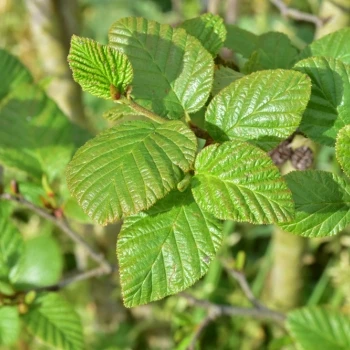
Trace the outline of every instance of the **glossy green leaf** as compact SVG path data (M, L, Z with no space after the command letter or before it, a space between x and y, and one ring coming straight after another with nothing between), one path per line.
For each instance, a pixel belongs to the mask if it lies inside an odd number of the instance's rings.
M350 125L348 125L343 128L340 131L337 136L336 149L336 156L343 170L348 177L350 177Z
M57 283L61 277L63 265L62 252L56 240L49 236L38 236L24 242L24 248L20 258L16 266L11 270L10 277L11 282L15 285L17 289L28 289L34 287L48 286Z
M0 49L0 72L1 76L0 93L0 101L11 91L23 83L29 83L33 81L31 75L24 65L14 56L9 53L4 49Z
M197 149L196 137L186 125L179 121L171 121L161 124L145 121L131 121L119 125L105 131L79 149L67 169L67 180L69 189L87 214L98 223L105 224L148 208L174 188L183 176L183 172L187 172L191 169Z
M22 316L25 325L32 334L38 337L46 343L58 349L67 350L83 350L84 346L81 322L80 321L79 317L72 308L59 294L50 293L38 296L31 306L29 312Z
M117 104L117 105L106 112L103 115L104 118L110 121L116 121L128 116L134 116L139 114L136 112L127 105L123 104Z
M318 350L346 350L350 349L350 318L338 312L319 308L305 308L293 311L288 314L287 323L287 327L295 341L298 349L303 350L317 349Z
M243 67L243 72L247 74L257 71L267 69L275 69L279 68L286 69L291 68L296 61L298 52L291 42L287 35L277 32L269 32L259 36L254 49L249 59Z
M13 306L1 306L0 309L0 345L12 345L18 340L19 336L20 326L20 322L17 307Z
M117 250L123 296L125 305L130 307L150 302L181 291L190 286L206 273L210 262L215 255L221 243L222 237L222 224L210 214L203 212L193 199L190 189L183 192L173 191L149 210L127 218L118 237Z
M127 87L131 82L133 78L133 72L130 62L124 54L107 45L102 45L91 39L79 37L73 34L71 41L71 45L68 60L70 66L73 72L73 79L80 84L83 89L96 96L108 99L120 99L112 96L117 90L120 94L124 93ZM111 85L113 86L111 90Z
M255 73L244 77L235 81L215 96L209 105L205 116L207 129L212 137L217 141L234 140L251 141L263 143L269 141L269 147L276 145L295 131L300 122L302 114L306 107L310 94L310 82L307 76L298 72L283 70L270 70Z
M226 38L226 29L222 18L216 15L210 13L206 13L198 17L184 21L180 27L186 30L187 33L195 37L200 41L204 48L208 50L214 57L218 54L224 43Z
M244 58L249 58L256 48L258 41L258 36L250 32L240 28L234 25L226 25L227 33L226 40L224 46L234 51L234 52L242 54Z
M33 177L40 179L44 173L51 179L60 175L68 162L75 147L73 136L74 129L64 114L51 99L49 99L41 89L32 85L23 84L7 96L7 100L0 110L0 162L9 167L15 168L26 172Z
M296 63L295 69L306 74L311 78L312 84L312 89L310 101L305 112L300 126L300 130L317 142L329 146L334 146L337 134L341 128L350 123L350 115L349 111L350 97L350 65L346 65L340 61L332 58L318 57L312 57Z
M172 119L179 119L187 113L193 113L199 110L205 103L209 96L213 80L214 65L212 57L203 47L198 40L190 35L183 28L177 28L140 18L128 17L115 22L109 32L109 42L112 47L125 53L131 62L134 71L133 90L133 95L138 103L160 115Z
M229 85L233 82L245 76L243 74L232 69L228 67L220 66L219 67L219 68L215 70L214 77L214 81L212 91L212 95L217 95L221 90Z
M350 224L350 184L340 177L332 173L321 171L304 171L302 172L292 172L286 176L287 183L292 192L296 211L295 219L289 223L279 224L286 231L303 236L312 237L318 237L335 235Z
M203 149L196 158L195 167L195 175L192 180L192 189L195 200L202 209L211 213L218 218L225 220L246 221L257 224L270 223L281 221L287 221L293 218L294 207L291 194L278 169L272 162L265 152L254 146L244 142L234 141L221 144L214 144Z
M314 41L308 46L304 49L300 55L300 59L301 59L313 56L321 56L330 57L338 59L347 64L350 64L350 52L349 48L350 36L350 28L346 27L335 32L329 34L319 39Z

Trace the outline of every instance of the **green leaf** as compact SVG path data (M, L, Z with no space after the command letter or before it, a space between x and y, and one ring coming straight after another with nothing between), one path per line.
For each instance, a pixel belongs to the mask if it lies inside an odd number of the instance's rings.
M340 131L337 136L336 149L336 155L337 159L341 166L345 174L349 177L350 177L350 125L348 125L343 128Z
M48 98L42 90L32 85L23 84L7 96L7 102L0 110L0 162L9 167L15 168L26 172L33 177L41 180L43 173L47 174L50 180L60 175L68 162L75 147L73 133L74 129L67 118L52 100Z
M12 306L1 306L0 309L0 345L12 345L18 340L19 336L20 326L20 322L18 312L16 307Z
M127 307L131 307L150 302L181 291L192 285L207 272L209 264L214 257L221 243L222 237L222 224L210 214L203 212L193 199L190 189L183 192L173 191L149 210L127 218L118 237L117 249L120 271L120 275L124 302Z
M73 34L71 41L71 46L68 58L69 64L73 72L73 79L82 86L83 90L87 91L96 96L106 99L120 99L113 96L113 93L123 94L133 78L133 73L131 65L126 56L121 52L109 46L100 44L91 39L79 37Z
M4 49L0 49L0 72L1 76L0 93L0 100L2 100L9 92L13 90L18 86L23 83L28 83L33 81L31 75L24 65L14 56L9 53Z
M195 164L196 173L192 180L192 189L195 200L202 209L211 213L216 217L225 220L246 221L257 224L270 223L281 221L287 221L292 219L294 210L291 194L278 170L266 153L256 147L244 142L235 141L233 142L226 142L220 145L216 144L204 148L197 157Z
M244 74L238 72L230 68L222 66L219 66L219 68L215 70L214 77L214 81L212 91L212 95L216 95L223 89L229 85L233 82L245 76L244 75Z
M222 47L225 41L226 37L226 29L222 18L216 15L210 14L212 13L207 13L195 18L187 20L182 23L180 27L186 30L187 33L193 36L199 40L205 49L206 49L215 57L218 53Z
M205 116L208 131L213 138L218 141L233 140L251 141L258 142L269 141L269 146L277 145L295 131L300 122L302 114L306 107L310 94L310 81L306 75L287 70L269 70L255 73L244 77L235 81L215 96L209 105Z
M315 141L322 144L330 146L334 146L337 134L341 128L350 123L350 115L349 111L350 97L350 65L346 65L339 61L332 58L318 57L312 57L296 63L295 69L310 76L312 83L312 89L310 101L305 112L299 129Z
M106 224L148 208L155 203L158 199L162 198L180 182L183 176L183 172L187 172L191 169L197 149L196 135L180 121L171 121L161 124L145 121L131 121L116 126L103 132L80 148L67 168L67 180L69 189L87 214L94 220L102 224Z
M240 28L234 25L226 25L227 33L226 40L224 46L234 51L234 52L242 54L244 57L249 58L253 52L256 48L258 41L258 36L250 32Z
M117 104L117 105L106 112L103 115L104 118L110 121L116 121L122 119L123 117L130 116L134 116L140 114L136 112L127 105L123 104Z
M135 77L132 84L134 97L139 104L163 117L171 119L179 119L187 113L193 113L199 110L205 103L209 96L213 80L214 65L212 57L203 47L198 40L190 35L183 28L177 28L140 18L128 17L115 22L109 32L109 42L112 47L121 51L127 55L132 65Z
M24 249L20 259L15 267L11 270L10 277L11 282L15 285L17 289L28 289L34 287L48 286L57 283L61 277L63 264L62 253L58 244L54 238L47 236L38 236L24 242Z
M256 46L249 59L243 68L244 73L248 74L259 70L280 68L287 69L292 67L296 60L298 52L291 42L287 35L277 32L271 32L260 35L257 41Z
M321 171L305 171L301 172L293 172L287 175L286 179L288 186L292 192L296 211L295 219L289 223L279 224L285 231L308 237L319 237L335 235L346 227L350 222L350 185L342 178L332 173Z
M23 242L22 237L15 226L14 226L10 220L10 214L9 207L8 203L4 202L0 202L0 277L7 279L9 271L15 266L18 261L23 249Z
M348 350L350 347L350 319L341 313L319 308L305 308L293 311L288 314L287 323L288 329L298 345L298 349L303 350L317 349L320 350Z
M350 64L350 52L349 48L350 36L350 28L347 27L327 35L319 39L314 41L302 51L299 58L301 59L313 56L321 56L330 57L341 60L344 64Z
M23 319L26 326L31 333L41 339L48 344L59 349L68 350L80 350L84 349L82 329L81 323L79 317L72 308L60 295L51 293L38 296L31 306L29 312L23 315Z

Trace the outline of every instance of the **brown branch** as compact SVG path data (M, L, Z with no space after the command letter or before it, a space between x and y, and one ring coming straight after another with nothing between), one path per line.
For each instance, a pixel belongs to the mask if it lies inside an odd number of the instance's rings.
M27 200L21 196L16 196L6 193L2 193L4 194L0 194L0 199L15 202L19 204L32 211L41 217L51 222L60 229L66 234L77 244L82 246L87 252L90 257L96 262L108 273L112 272L112 267L106 260L103 255L97 252L76 232L71 228L69 224L65 218L58 218L53 215L45 209L38 206Z
M294 9L290 8L281 0L270 0L271 3L276 6L282 15L283 16L293 19L293 20L302 21L313 23L316 27L316 28L320 28L323 24L323 20L318 17L309 13L304 12Z

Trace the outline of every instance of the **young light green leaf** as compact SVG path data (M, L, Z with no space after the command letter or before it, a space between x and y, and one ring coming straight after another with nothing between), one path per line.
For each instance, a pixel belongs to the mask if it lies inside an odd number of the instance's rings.
M340 130L337 136L336 147L336 155L337 159L346 175L350 178L350 125L346 126Z
M199 110L205 103L209 96L213 80L214 65L212 57L203 47L197 39L190 35L183 28L177 28L140 18L128 17L115 22L109 32L109 42L112 47L121 51L126 54L131 62L134 71L133 92L136 102L148 109L153 111L161 116L171 119L179 119L187 113L193 113Z
M197 149L196 137L186 125L179 121L171 121L161 124L145 121L131 121L116 126L103 132L80 148L67 168L67 180L69 189L87 214L94 220L102 224L106 224L148 208L174 188L183 176L183 172L187 172L191 169Z
M337 134L341 128L350 123L350 115L348 108L350 101L350 65L346 65L340 61L332 58L318 57L312 57L296 63L295 69L306 74L311 78L312 84L312 89L310 101L305 112L299 129L315 141L328 146L334 146Z
M64 114L51 99L49 99L41 89L32 85L21 84L21 86L16 88L13 92L8 95L6 103L0 110L0 162L9 167L18 169L26 172L31 176L41 180L43 173L47 174L50 180L61 175L75 148L75 143L73 137L73 127Z
M298 52L291 42L287 35L277 32L270 32L260 35L257 41L256 46L249 59L243 68L243 72L247 74L260 70L281 68L286 69L291 68L296 61Z
M233 82L245 76L244 75L244 74L238 72L228 67L220 66L219 67L219 68L215 70L214 77L214 81L212 91L212 95L216 95L223 89L229 85Z
M139 114L136 112L127 105L123 104L117 104L117 105L106 112L103 115L104 118L110 121L116 121L122 119L123 117L130 116L134 116Z
M350 28L346 27L335 32L329 34L319 39L314 41L308 46L304 49L300 55L299 59L315 56L319 56L330 57L340 60L346 64L350 64L350 52L349 48L350 36Z
M298 126L309 99L311 87L310 81L306 75L287 70L271 70L254 73L237 80L224 89L213 98L207 109L205 117L208 131L213 138L218 141L233 140L251 141L258 142L269 141L269 147L276 146L295 131Z
M210 214L203 212L193 199L190 188L183 192L173 191L146 212L127 218L118 237L117 250L124 303L128 307L144 304L184 290L193 284L207 272L210 262L214 257L221 243L222 237L222 223Z
M291 220L293 217L294 207L291 194L278 169L267 154L257 147L244 142L236 141L232 142L226 142L220 145L216 144L204 148L197 157L195 164L195 175L192 180L192 189L195 200L202 209L212 214L216 217L224 220L247 221L253 223L260 224Z
M15 57L3 49L0 49L0 71L1 75L0 94L0 100L2 100L9 92L13 90L18 86L23 83L28 83L32 82L32 76L23 64Z
M23 315L22 317L26 326L31 333L38 337L46 343L58 349L67 350L83 350L84 346L81 322L80 321L79 317L72 308L59 294L53 293L38 296L30 308L29 312Z
M226 38L226 29L222 18L216 15L210 13L206 13L198 17L187 20L182 23L180 27L186 30L187 33L195 37L200 41L204 48L208 50L214 57L218 54L224 43Z
M1 306L0 309L0 345L12 345L18 340L20 328L20 321L17 309L17 307L13 306Z
M319 237L335 235L350 224L350 185L342 178L332 173L321 171L300 171L290 173L286 177L288 186L292 192L296 211L295 219L290 222L279 224L285 231L299 235L309 237Z
M305 308L293 311L288 314L287 321L287 328L296 342L298 349L303 350L317 349L320 350L346 350L350 349L350 318L338 312L319 308L311 307L313 308Z
M73 72L73 79L80 84L83 89L98 97L106 99L119 99L119 96L114 96L114 94L123 94L128 86L132 81L133 77L133 73L131 65L127 57L121 52L109 46L100 44L91 39L79 37L73 34L68 59L69 64Z
M250 32L240 28L234 25L226 25L227 33L226 40L224 46L234 51L234 52L242 54L244 58L249 58L253 52L256 48L258 41L259 37L256 35Z
M17 264L10 272L10 280L12 284L16 286L16 289L26 289L35 287L48 286L57 283L61 276L63 266L62 253L59 246L54 238L47 236L38 236L24 242L24 250Z

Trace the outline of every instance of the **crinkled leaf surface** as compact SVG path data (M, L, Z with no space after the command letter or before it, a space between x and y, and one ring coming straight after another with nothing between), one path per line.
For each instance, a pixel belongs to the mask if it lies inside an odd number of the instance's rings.
M350 184L340 177L332 173L321 171L304 171L302 172L292 172L285 177L288 185L292 192L296 211L295 219L289 223L279 224L286 231L303 236L312 237L318 237L335 235L350 224Z
M306 74L311 78L312 84L312 89L310 101L304 114L300 127L302 131L315 141L322 144L330 146L334 146L337 133L341 128L350 123L350 115L349 111L350 101L350 65L347 65L338 60L332 58L318 57L312 57L296 63L295 69Z
M268 70L249 75L235 81L215 96L209 105L205 116L207 128L211 136L217 141L234 140L248 140L262 143L268 140L271 148L273 141L276 145L295 131L300 122L302 114L306 107L310 94L310 81L306 75L287 70Z
M287 328L296 342L298 349L303 350L317 349L320 350L346 350L350 349L350 318L338 312L314 307L312 308L305 308L293 311L288 314L287 321Z
M186 30L187 33L197 38L201 43L205 49L206 49L215 57L224 44L226 37L226 29L222 18L216 15L210 13L206 13L198 17L184 21L180 27Z
M343 128L340 131L337 136L336 149L336 156L343 170L348 177L350 177L350 125L348 125Z
M133 78L133 73L131 64L125 54L107 45L102 45L91 39L79 37L73 34L68 58L69 64L73 72L73 79L80 84L83 89L96 96L108 99L115 99L111 94L111 85L113 85L119 93L124 93L127 87L131 82Z
M183 177L183 173L191 169L197 148L196 137L186 125L179 121L171 121L161 124L145 121L131 121L116 126L103 132L80 148L67 168L67 181L70 190L84 210L91 218L99 223L104 224L118 220L123 216L127 216L148 208L174 188Z
M24 171L33 177L41 179L43 173L48 175L49 179L53 178L60 175L68 162L75 147L73 134L74 129L64 114L51 99L49 99L41 89L32 85L23 84L7 96L6 102L0 110L0 160L4 165Z
M193 113L199 110L205 103L209 96L213 80L214 65L212 57L208 51L201 45L199 41L190 35L183 28L175 28L142 18L127 17L114 23L110 30L109 37L109 42L112 47L125 53L131 62L134 71L133 90L133 95L138 103L160 115L172 119L179 119L187 113Z
M349 47L350 37L350 28L346 27L335 32L329 34L319 39L314 41L308 46L304 49L300 55L300 59L301 59L313 56L321 56L330 57L338 59L347 64L350 64L350 51Z
M40 295L31 306L30 311L22 316L22 317L26 326L31 333L38 337L46 343L58 349L67 350L83 350L84 346L81 322L78 316L73 309L59 294L53 293Z
M17 289L23 289L28 290L29 288L53 285L59 281L62 273L63 264L62 253L60 247L54 238L49 236L38 236L24 242L24 248L20 258L16 266L11 270L10 277L11 283L15 285Z
M212 95L214 95L218 94L221 90L229 85L233 82L245 76L243 74L232 69L228 67L220 66L219 67L219 68L215 70L214 77L214 81L212 91Z
M249 58L256 48L258 41L259 37L251 32L245 30L234 25L226 25L227 33L226 40L224 46L234 51L234 52L242 54L242 57Z
M195 200L202 209L223 220L247 221L253 223L259 224L276 222L280 220L287 221L292 219L294 210L291 193L276 167L266 153L254 146L244 142L236 141L232 142L226 142L220 145L216 144L204 148L197 157L195 164L195 175L192 180L192 189Z
M3 304L0 308L0 345L12 345L18 340L20 328L20 321L17 309L17 307L13 306L3 306Z
M117 249L124 302L127 307L131 307L153 301L181 291L190 286L207 272L209 264L215 255L221 243L222 237L222 223L211 215L201 210L193 199L190 188L184 192L173 191L146 212L127 218L118 237Z
M244 73L248 74L259 70L280 68L287 69L292 67L296 60L298 52L291 42L287 35L277 32L269 32L259 36L257 41L256 46L249 59L246 63L243 68Z
M1 76L0 93L0 101L11 91L23 83L29 83L33 81L31 75L24 65L14 56L9 53L4 49L0 49L0 72Z

